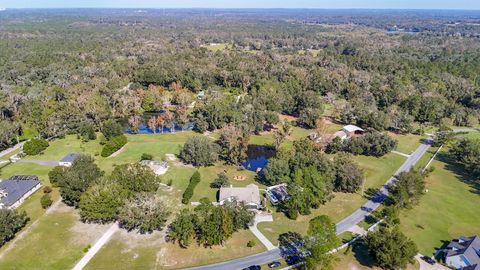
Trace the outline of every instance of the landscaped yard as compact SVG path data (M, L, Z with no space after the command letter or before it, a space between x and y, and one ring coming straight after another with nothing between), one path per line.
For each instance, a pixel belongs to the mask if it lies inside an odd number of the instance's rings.
M412 134L408 134L404 135L405 134L399 134L389 133L390 136L398 141L398 144L396 149L395 150L406 154L410 154L421 144L421 140L425 138L425 136L416 135Z
M480 235L479 217L480 215L480 186L477 178L477 183L467 182L472 180L466 175L458 174L464 170L444 162L435 160L431 165L436 168L427 179L427 187L428 192L421 198L420 203L411 210L407 210L403 211L401 219L401 227L404 232L416 242L422 254L431 255L447 241L460 236ZM440 159L443 155L439 155Z

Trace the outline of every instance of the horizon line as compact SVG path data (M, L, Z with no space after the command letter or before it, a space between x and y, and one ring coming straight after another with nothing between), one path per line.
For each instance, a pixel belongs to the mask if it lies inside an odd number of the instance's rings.
M150 10L161 9L193 9L234 10L250 9L251 10L270 10L274 9L283 10L397 10L420 11L429 11L427 10L436 11L447 11L451 10L456 11L480 11L480 9L450 8L399 8L391 7L393 8L369 7L339 7L335 8L319 7L121 7L123 6L115 7L110 6L98 7L85 6L71 7L4 7L0 6L0 9L7 10L26 10L43 9L41 10L50 9L146 9Z

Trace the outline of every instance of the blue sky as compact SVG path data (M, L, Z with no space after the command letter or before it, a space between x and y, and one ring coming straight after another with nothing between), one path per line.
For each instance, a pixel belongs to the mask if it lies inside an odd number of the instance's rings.
M387 8L414 9L473 9L480 10L480 0L0 0L0 7L9 8L47 8L70 7L113 7L144 8L189 8L193 7L212 8L376 8L383 9Z

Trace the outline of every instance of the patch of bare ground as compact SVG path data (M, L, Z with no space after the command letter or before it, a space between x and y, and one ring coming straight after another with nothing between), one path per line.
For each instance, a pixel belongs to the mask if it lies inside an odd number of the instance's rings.
M75 223L70 229L70 234L72 239L74 243L82 245L92 245L107 231L111 224L103 224L85 223L81 221L79 215L75 212L76 219Z

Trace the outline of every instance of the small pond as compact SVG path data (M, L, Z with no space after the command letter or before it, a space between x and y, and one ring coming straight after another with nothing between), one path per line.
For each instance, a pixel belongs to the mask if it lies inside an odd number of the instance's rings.
M185 131L192 130L194 125L190 122L182 125L177 125L174 121L173 126L164 126L162 131L161 127L156 129L155 132L153 129L149 128L147 124L150 118L159 116L165 112L164 110L159 112L151 112L145 113L142 117L142 122L141 122L137 132L132 132L127 120L124 120L123 123L125 133L130 134L156 134L165 133L180 132Z
M241 164L246 169L250 171L257 172L261 171L268 163L268 159L275 156L276 152L274 148L270 146L254 145L249 145L247 153L247 160Z

